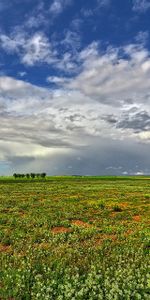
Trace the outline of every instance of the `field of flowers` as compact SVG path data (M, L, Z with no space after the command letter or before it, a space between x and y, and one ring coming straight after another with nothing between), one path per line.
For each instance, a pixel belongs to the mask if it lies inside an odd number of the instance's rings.
M42 180L30 180L24 179L20 180L0 178L0 299L12 300L31 299L48 300L87 300L102 299L111 300L150 299L150 257L149 253L150 247L150 179L145 177L141 178L94 178L76 177L53 177Z

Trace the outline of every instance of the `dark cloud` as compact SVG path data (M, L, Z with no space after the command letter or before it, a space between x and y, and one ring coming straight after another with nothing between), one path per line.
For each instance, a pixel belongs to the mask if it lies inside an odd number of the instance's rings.
M118 120L117 119L115 116L116 115L110 114L107 115L101 118L104 120L109 123L113 125L114 124L116 124Z
M124 129L132 129L135 131L133 132L149 131L150 129L150 115L149 113L145 111L141 111L133 115L125 115L123 119L117 123L116 127Z

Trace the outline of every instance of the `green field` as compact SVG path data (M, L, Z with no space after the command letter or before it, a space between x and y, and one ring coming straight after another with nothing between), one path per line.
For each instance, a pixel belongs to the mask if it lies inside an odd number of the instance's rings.
M103 299L110 300L137 299L146 300L150 299L150 257L149 253L150 247L150 177L71 177L48 177L44 180L30 180L25 179L17 180L10 177L0 177L0 250L1 262L0 275L1 279L0 286L0 299L15 300L27 299L52 300L63 300L68 299L72 300Z

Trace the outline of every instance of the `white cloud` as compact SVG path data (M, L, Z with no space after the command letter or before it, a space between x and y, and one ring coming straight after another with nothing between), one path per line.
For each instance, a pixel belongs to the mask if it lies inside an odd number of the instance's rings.
M51 46L48 40L43 34L39 33L36 33L32 38L28 39L27 44L24 45L25 53L22 59L22 62L29 65L33 65L34 63L38 61L38 62L42 61L41 62L47 61L45 62L52 61L53 61L53 56L51 48Z
M150 82L149 71L149 62L150 60L148 51L140 45L136 45L132 44L121 48L115 48L109 47L105 53L98 50L98 45L97 46L96 42L80 53L80 58L83 64L83 70L68 84L69 88L80 90L80 92L87 96L100 102L101 103L109 103L115 106L124 104L129 102L129 98L132 102L141 103L141 100L143 105L149 105L150 100L149 91Z
M67 30L65 33L65 37L60 43L66 47L64 48L70 49L74 51L75 51L80 48L81 44L81 36L75 32L73 31Z
M20 41L18 36L16 40L15 36L14 39L12 36L12 38L4 34L1 34L0 37L0 43L1 47L5 49L8 52L16 52L18 51L18 47L20 46L22 39Z
M150 0L133 0L133 10L140 13L144 13L145 12L149 9L150 9Z
M51 76L47 77L47 82L52 83L59 85L63 85L69 81L66 79L66 78L54 76Z
M20 71L19 73L18 71L18 75L21 77L25 77L27 74L28 73L24 71Z
M53 1L50 7L50 13L55 16L58 15L64 11L64 10L67 6L72 4L72 0L53 0Z
M147 132L143 132L139 133L139 137L143 140L145 140L150 143L150 131L145 131Z
M41 88L24 81L5 76L0 76L0 111L1 121L0 134L1 138L0 147L0 160L8 161L19 168L23 167L28 171L31 167L36 169L37 161L46 168L47 166L45 159L55 162L55 166L51 162L50 166L56 167L59 161L58 172L68 170L68 165L72 166L69 172L77 173L76 165L80 169L82 163L82 171L90 173L85 165L89 164L87 168L99 171L96 160L100 152L101 158L99 158L102 170L112 171L106 167L112 166L111 161L116 156L113 171L120 172L117 166L123 166L121 172L127 171L128 160L133 167L128 166L130 174L135 172L134 167L141 158L145 169L139 168L143 172L147 172L148 149L150 138L149 132L150 128L150 94L149 90L150 82L150 61L149 52L142 43L132 44L117 48L108 47L106 51L101 51L100 44L95 42L81 51L76 51L75 54L65 53L63 60L56 60L57 67L64 69L70 62L78 71L78 75L70 77L56 76L49 76L46 81L57 84L55 89ZM34 39L27 37L22 59L25 57L26 64L35 63L35 59L39 62L41 58L49 63L49 54L47 54L47 46L48 40L43 39L43 35L34 35ZM33 44L35 57L25 55L31 51L28 51ZM123 155L118 153L121 146ZM78 166L77 157L81 158ZM90 163L91 158L94 168ZM17 38L16 44L20 42ZM129 158L134 159L133 163Z
M20 28L15 29L10 35L6 35L2 33L0 35L0 47L10 54L16 53L23 64L30 66L41 63L46 63L51 65L55 64L55 68L61 69L67 72L75 72L78 67L77 63L78 57L78 52L80 45L80 36L76 33L72 31L66 30L64 38L60 41L54 40L50 41L46 35L42 32L37 32L31 35L30 35ZM61 45L64 51L60 52L57 51L57 47Z
M37 14L39 15L31 15L27 20L25 23L25 27L30 28L37 28L42 25L46 25L47 24L47 20L44 14L40 13Z
M145 174L141 171L137 171L139 172L135 172L136 177L137 176L141 176Z
M32 65L38 62L42 62L53 63L55 60L55 51L52 50L52 47L47 37L42 32L38 32L30 36L23 31L19 32L18 30L18 32L14 32L9 36L2 34L0 36L0 44L3 49L8 52L12 53L16 53L20 56L21 62L28 65Z
M83 23L83 19L81 18L76 17L72 20L71 24L71 28L76 31L79 32L80 31L80 27L81 27Z
M26 30L30 30L30 31L34 29L35 30L42 27L43 31L49 25L50 25L51 22L49 18L49 12L46 6L44 5L46 4L45 1L39 1L41 2L36 1L37 3L31 11L26 15L25 16L24 21L22 25L22 29L26 31Z
M81 10L81 14L86 18L93 16L94 12L95 11L91 9L87 9L83 8Z
M148 41L149 37L149 32L147 31L140 31L135 38L135 40L137 43L145 45Z
M55 13L53 14L58 14L62 12L63 10L63 4L62 6L63 2L59 0L54 0L54 1L50 7L50 12Z
M92 8L88 8L82 7L81 12L81 13L84 18L88 18L92 17L96 14L100 14L99 13L102 9L106 9L110 7L111 3L111 0L96 0L96 2L94 8L90 9Z
M22 90L22 92L25 86L27 87L31 86L30 84L26 83L26 85L23 81L12 79L14 78L8 77L0 77L0 88L1 92L10 92Z

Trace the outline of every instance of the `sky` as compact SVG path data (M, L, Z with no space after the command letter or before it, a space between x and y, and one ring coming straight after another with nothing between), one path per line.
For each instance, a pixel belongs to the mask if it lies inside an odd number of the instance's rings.
M50 175L135 175L150 174L150 0L48 0L0 0L0 141L0 175L10 175L14 173L45 172Z

